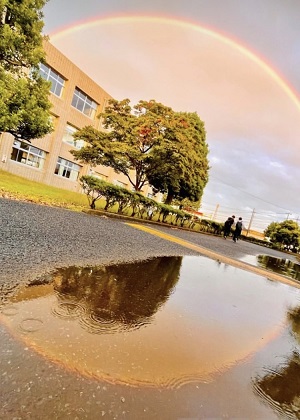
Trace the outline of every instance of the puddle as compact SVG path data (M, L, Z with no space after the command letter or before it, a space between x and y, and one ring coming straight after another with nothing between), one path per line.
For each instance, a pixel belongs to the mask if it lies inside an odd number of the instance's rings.
M55 362L65 370L117 386L124 385L128 389L171 391L177 393L168 395L163 403L170 419L180 417L179 401L184 400L188 406L183 417L199 416L199 412L210 417L220 404L229 416L253 417L254 413L262 417L276 410L290 411L300 410L300 392L299 379L300 307L299 290L203 257L163 257L136 263L102 267L71 267L58 270L44 281L37 282L21 290L2 311L1 318L15 339L20 340L48 361ZM228 398L229 390L233 397L238 392L240 412L234 397ZM287 395L286 386L288 382L293 390ZM260 258L260 263L272 264L264 258ZM138 414L131 410L131 418ZM194 392L201 389L201 395Z
M257 258L259 266L280 274L282 274L291 278L298 280L300 280L300 265L296 263L294 263L288 259L281 259L266 255L259 255Z
M267 255L260 255L256 256L247 256L241 261L264 268L268 270L288 277L300 281L300 264L293 262L288 259L282 259Z

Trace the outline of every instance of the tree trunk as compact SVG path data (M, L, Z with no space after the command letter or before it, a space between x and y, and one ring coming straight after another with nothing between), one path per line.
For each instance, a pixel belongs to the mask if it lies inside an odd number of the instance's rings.
M174 197L174 194L173 193L168 191L167 196L165 202L166 205L170 205L171 204Z

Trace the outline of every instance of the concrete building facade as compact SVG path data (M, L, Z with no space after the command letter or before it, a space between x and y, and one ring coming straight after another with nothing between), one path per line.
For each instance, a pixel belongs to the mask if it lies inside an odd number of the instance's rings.
M4 170L31 180L69 190L81 192L81 187L79 181L80 176L89 174L131 190L132 186L124 174L116 174L112 168L101 166L94 167L77 162L69 151L79 149L85 144L81 141L74 142L73 133L84 126L91 125L97 129L102 130L101 119L97 116L103 111L111 96L90 78L49 42L45 42L44 46L46 54L46 65L42 65L40 70L42 77L51 81L50 100L52 104L51 115L54 131L43 138L33 140L29 143L15 138L10 134L4 133L0 136L0 169ZM151 188L146 187L142 193L151 197Z

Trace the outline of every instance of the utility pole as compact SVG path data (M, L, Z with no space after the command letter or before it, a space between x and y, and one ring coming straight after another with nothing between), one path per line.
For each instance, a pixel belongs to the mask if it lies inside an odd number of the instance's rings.
M254 216L255 212L255 209L253 209L249 223L248 228L246 234L246 236L248 236L251 226Z
M217 204L213 215L212 218L212 220L216 220L217 213L219 206L219 204Z

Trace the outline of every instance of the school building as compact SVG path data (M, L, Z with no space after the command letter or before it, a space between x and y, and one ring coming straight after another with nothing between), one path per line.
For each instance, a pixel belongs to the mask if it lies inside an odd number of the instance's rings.
M90 78L49 42L45 42L44 47L46 54L46 64L40 65L40 73L46 80L51 81L50 100L52 104L51 115L54 131L41 139L36 139L29 142L18 139L7 133L0 134L0 169L4 170L31 180L69 190L81 192L81 187L79 181L81 175L92 175L125 188L132 190L132 186L125 175L116 173L112 168L99 165L95 167L86 164L82 164L75 160L70 150L77 150L84 146L84 141L74 141L73 135L76 130L88 125L92 126L99 130L103 129L99 115L105 108L111 96ZM150 187L145 187L142 194L152 197L152 191Z

